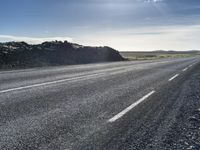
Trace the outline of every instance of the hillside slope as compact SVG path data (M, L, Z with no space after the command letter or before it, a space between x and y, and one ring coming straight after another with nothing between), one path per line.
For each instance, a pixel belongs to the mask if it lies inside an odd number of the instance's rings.
M30 45L24 42L16 42L0 43L0 68L23 68L32 67L49 66L62 65L81 64L101 62L118 61L123 61L124 59L119 53L119 52L109 47L96 47L82 46L77 44L73 44L66 41L65 42L55 41L53 42L45 42L41 44L35 45Z

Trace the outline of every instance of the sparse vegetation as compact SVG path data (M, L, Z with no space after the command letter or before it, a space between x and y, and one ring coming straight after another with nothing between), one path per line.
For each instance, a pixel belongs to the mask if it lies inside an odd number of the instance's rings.
M129 60L150 60L154 59L171 58L176 58L191 57L196 55L200 55L200 51L158 51L152 52L154 51L148 52L135 52L131 51L133 52L120 52L120 53L123 57L128 59Z

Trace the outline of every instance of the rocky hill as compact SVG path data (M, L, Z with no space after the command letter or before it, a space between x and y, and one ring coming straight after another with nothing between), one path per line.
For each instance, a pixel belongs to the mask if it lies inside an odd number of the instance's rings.
M41 44L35 45L30 45L24 42L16 42L0 43L0 69L7 68L27 68L31 67L50 66L61 65L82 64L91 63L104 62L119 61L123 61L124 59L119 53L119 52L109 47L94 47L84 46L67 42L54 41L52 42L45 42Z

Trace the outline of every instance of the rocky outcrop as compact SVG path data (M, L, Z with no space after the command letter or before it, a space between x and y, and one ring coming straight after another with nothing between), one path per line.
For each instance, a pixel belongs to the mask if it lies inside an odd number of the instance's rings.
M35 45L30 45L24 42L16 42L0 43L0 68L26 68L33 67L48 66L63 65L80 64L93 63L102 62L123 61L124 59L119 53L119 52L109 47L94 47L84 46L67 42L54 41L52 42L45 42L41 44Z

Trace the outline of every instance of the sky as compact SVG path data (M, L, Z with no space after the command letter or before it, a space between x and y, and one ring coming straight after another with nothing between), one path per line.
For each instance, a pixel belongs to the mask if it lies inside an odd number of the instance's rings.
M70 42L91 46L109 46L121 51L141 51L164 50L195 50L200 49L200 0L0 0L0 42L15 41L24 41L34 45L45 41L59 40L63 41L66 40Z

